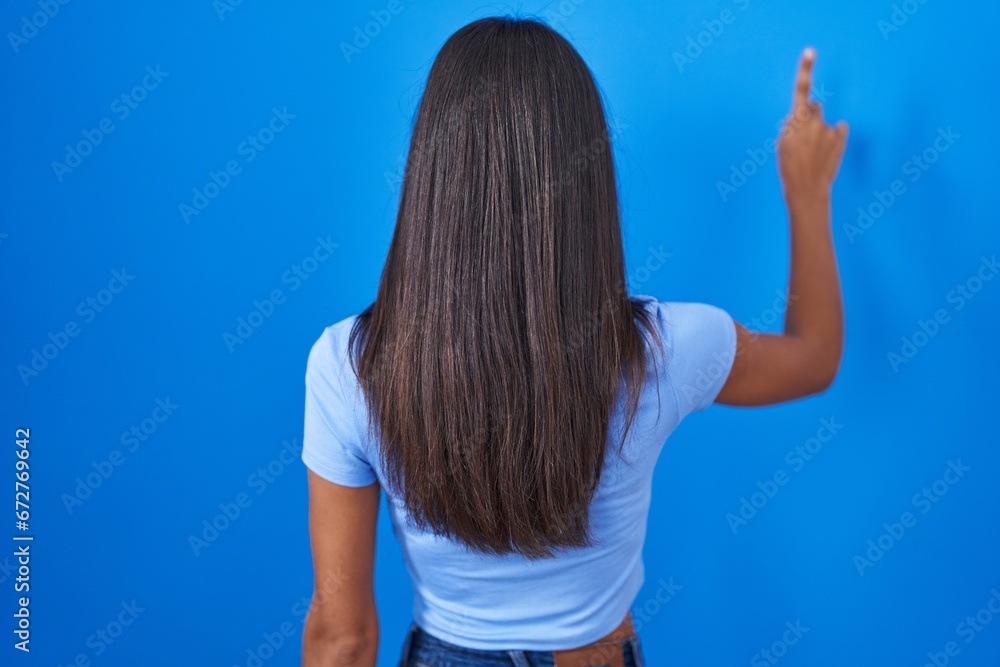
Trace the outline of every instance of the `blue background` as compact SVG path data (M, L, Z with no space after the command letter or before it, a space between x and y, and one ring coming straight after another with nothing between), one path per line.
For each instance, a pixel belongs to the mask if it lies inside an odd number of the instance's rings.
M645 555L647 582L634 607L649 665L771 665L759 651L772 649L785 665L921 665L955 641L951 665L996 665L1000 660L1000 615L982 611L976 632L962 625L1000 591L1000 452L996 423L1000 284L984 261L1000 251L995 211L998 4L911 0L891 32L892 2L807 3L782 1L436 3L401 0L394 15L383 2L102 3L14 1L0 9L3 84L2 297L4 502L12 510L16 427L31 428L31 654L13 651L14 515L2 518L2 664L70 665L80 655L97 665L298 665L302 624L311 586L305 467L282 454L301 445L305 359L322 328L360 310L372 300L391 233L412 118L432 59L449 34L475 18L509 12L541 16L570 38L591 67L606 97L614 133L632 290L668 300L706 301L778 330L788 266L788 229L773 154L760 152L788 107L795 64L804 45L818 47L815 84L829 120L848 119L852 132L834 198L834 229L846 300L848 340L841 375L825 395L768 409L712 408L682 424L659 459ZM410 586L384 510L380 520L376 582L382 634L379 665L394 665L410 618ZM277 288L284 299L237 345L223 339ZM231 160L238 170L196 216L180 212ZM53 167L104 120L114 128L68 172ZM255 154L240 145L270 123L275 108L294 117ZM905 190L863 229L849 227L898 179ZM946 319L902 364L889 361L941 309ZM338 246L298 284L287 274L318 248L318 237ZM392 18L357 53L343 54L374 13ZM818 435L828 441L800 467L785 455ZM744 498L761 505L745 524L730 524ZM20 372L50 341L57 339L36 375ZM735 168L751 174L724 198L719 189ZM882 535L906 511L914 518L899 539ZM771 496L752 496L781 470L788 478ZM857 563L880 537L888 548L868 566ZM115 270L135 276L116 294L106 290ZM782 644L787 623L809 629L792 645ZM146 426L145 439L130 451L122 434ZM906 163L926 150L936 159L924 172ZM942 154L932 150L939 131L958 135ZM962 477L941 483L950 461L969 467ZM126 118L119 101L146 80ZM178 406L158 423L157 399ZM68 322L78 325L78 336L59 338ZM86 299L105 300L101 312L87 310ZM936 501L913 501L927 487ZM840 425L829 439L822 419Z

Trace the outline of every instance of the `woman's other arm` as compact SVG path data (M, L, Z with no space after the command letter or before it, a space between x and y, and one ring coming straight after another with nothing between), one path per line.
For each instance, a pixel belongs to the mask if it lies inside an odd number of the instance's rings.
M372 667L376 666L379 632L373 585L376 530L381 488L377 483L362 487L349 487L331 483L309 469L309 521L314 569L314 593L306 621L303 640L303 667Z

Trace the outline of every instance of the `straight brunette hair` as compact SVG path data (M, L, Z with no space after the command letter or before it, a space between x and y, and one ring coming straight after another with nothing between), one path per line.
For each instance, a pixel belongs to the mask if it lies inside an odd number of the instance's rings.
M614 412L623 381L628 391L621 445L634 420L645 377L647 353L639 327L655 332L642 301L628 296L613 158L602 100L590 71L576 50L556 32L537 20L499 17L478 20L460 29L446 41L432 65L413 128L397 220L375 300L356 320L350 336L351 362L369 405L369 436L377 437L386 478L401 493L412 522L492 555L517 553L530 558L552 557L556 548L591 546L588 507L601 475Z

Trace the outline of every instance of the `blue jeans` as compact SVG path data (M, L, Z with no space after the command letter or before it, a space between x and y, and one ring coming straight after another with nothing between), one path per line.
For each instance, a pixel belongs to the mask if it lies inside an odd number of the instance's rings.
M434 637L413 622L407 634L398 667L554 667L554 657L551 651L531 650L483 650L461 647ZM639 637L634 635L624 640L624 667L644 667Z

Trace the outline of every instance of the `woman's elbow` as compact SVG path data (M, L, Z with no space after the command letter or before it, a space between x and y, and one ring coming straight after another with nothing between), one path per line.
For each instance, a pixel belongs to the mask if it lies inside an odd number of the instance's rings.
M807 386L807 391L806 395L813 395L822 393L828 390L833 384L839 372L840 366L840 359L839 355L835 360L824 363L817 364L814 368L811 374L811 378Z
M307 626L303 638L303 667L373 667L376 663L378 644L378 630L368 629L356 629L348 631L319 626L314 623Z

